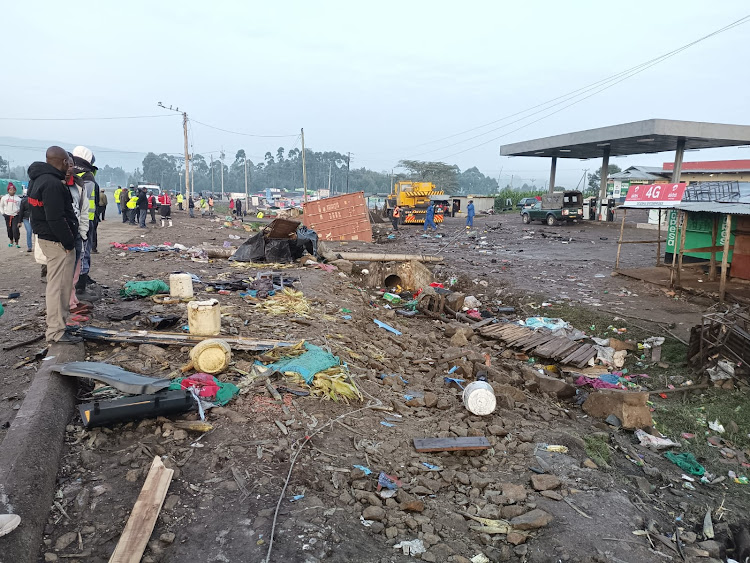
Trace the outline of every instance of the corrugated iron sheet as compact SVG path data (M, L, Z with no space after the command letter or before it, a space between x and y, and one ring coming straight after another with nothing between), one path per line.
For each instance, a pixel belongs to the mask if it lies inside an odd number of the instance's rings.
M338 241L343 240L358 240L372 243L372 231L369 217L369 213L363 191L309 202L303 204L303 221L304 225L316 231L320 240Z

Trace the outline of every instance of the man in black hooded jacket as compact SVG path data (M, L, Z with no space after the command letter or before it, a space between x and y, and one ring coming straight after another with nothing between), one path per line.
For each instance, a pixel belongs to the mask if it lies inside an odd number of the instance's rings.
M33 231L37 234L39 245L47 260L47 282L46 295L47 325L46 338L47 342L76 343L83 339L65 333L67 319L69 314L69 302L72 290L75 264L75 236L78 231L78 223L73 208L73 201L70 191L63 183L67 169L72 168L71 159L65 150L57 146L51 146L46 153L46 162L35 162L27 169L30 180L28 200L31 207L31 223Z

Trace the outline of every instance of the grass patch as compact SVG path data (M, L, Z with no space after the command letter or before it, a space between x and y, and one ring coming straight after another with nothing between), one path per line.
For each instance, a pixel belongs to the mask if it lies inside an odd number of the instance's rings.
M608 443L608 438L600 435L590 435L584 437L586 455L600 467L609 467L611 462L611 452Z

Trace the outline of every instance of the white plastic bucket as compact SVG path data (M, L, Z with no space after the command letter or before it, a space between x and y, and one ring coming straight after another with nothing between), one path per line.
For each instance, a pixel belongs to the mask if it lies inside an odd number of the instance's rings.
M182 299L183 298L192 298L194 294L193 291L193 282L190 274L179 273L181 274L171 274L169 278L170 296Z
M496 398L492 386L488 383L484 381L475 381L465 387L462 398L465 406L470 412L476 415L483 416L491 414L496 408Z
M187 304L188 316L188 324L190 334L205 336L214 336L220 334L221 320L221 314L219 302L215 298L207 301L192 301Z
M230 345L225 341L220 339L206 339L196 345L190 352L190 357L193 362L195 369L203 373L215 374L223 372L228 366L232 358Z

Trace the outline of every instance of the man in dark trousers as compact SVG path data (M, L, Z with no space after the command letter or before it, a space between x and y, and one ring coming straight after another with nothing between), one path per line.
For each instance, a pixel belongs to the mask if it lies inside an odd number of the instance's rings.
M129 220L129 214L127 210L127 204L130 198L130 192L133 187L132 183L129 188L125 188L121 190L120 197L120 204L122 211L122 222L126 224Z
M77 146L72 150L74 165L74 182L83 190L82 197L88 200L88 207L85 203L82 207L81 221L88 220L89 226L86 240L82 251L80 276L76 285L76 293L81 294L85 293L87 285L95 282L90 278L91 256L92 252L97 254L97 229L98 225L97 210L99 195L99 186L95 179L98 168L94 165L95 159L93 152L85 146Z
M145 229L146 227L146 218L148 214L148 207L149 203L146 188L141 188L140 192L138 196L137 207L138 211L139 223L140 228Z
M63 183L67 170L73 167L73 162L65 150L57 146L51 146L46 153L46 162L35 162L28 169L30 183L28 192L31 209L31 223L33 231L38 237L39 246L47 261L46 316L47 323L46 342L71 343L82 342L81 338L70 335L65 332L69 309L75 264L75 235L78 231L78 223L73 208L73 200L69 189Z

